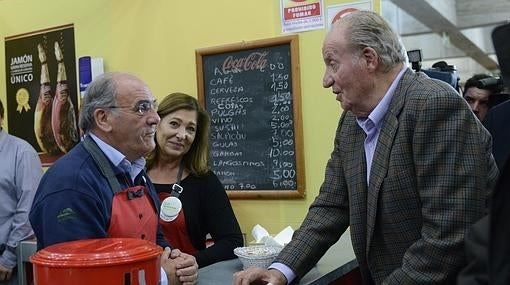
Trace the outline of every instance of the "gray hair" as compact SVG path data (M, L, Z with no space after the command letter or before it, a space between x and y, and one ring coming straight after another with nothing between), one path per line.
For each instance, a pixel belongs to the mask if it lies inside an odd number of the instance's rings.
M94 111L99 108L104 108L116 105L116 99L117 93L116 89L115 76L120 73L105 73L95 78L89 85L86 90L81 102L81 109L79 119L79 126L85 134L88 132L95 126Z
M355 54L360 55L361 51L366 47L372 48L378 53L380 65L382 71L386 72L401 63L406 63L406 53L404 48L400 41L398 36L384 19L377 13L369 11L356 11L345 16L340 21L345 27L345 31L346 38L351 49Z

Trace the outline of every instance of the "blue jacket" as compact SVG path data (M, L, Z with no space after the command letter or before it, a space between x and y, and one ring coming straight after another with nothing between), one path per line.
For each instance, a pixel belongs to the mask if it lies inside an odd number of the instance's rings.
M107 237L112 207L113 193L106 179L103 175L91 156L86 150L81 142L49 168L42 178L36 193L29 217L36 236L38 249L57 243L74 240ZM145 176L151 199L159 217L160 201L149 178L143 170L135 179L135 184L139 184L140 180ZM157 238L157 244L163 247L169 246L160 229L158 229ZM124 187L130 186L125 179L119 179L119 183ZM112 165L115 173L123 176L122 170Z

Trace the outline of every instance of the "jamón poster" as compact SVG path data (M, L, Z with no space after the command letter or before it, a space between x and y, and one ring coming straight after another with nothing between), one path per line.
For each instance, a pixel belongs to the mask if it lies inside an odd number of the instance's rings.
M63 26L51 28L5 38L6 80L7 102L9 133L26 140L38 151L43 165L48 166L79 142L79 133L77 125L78 111L78 104L74 32L74 28L71 24Z

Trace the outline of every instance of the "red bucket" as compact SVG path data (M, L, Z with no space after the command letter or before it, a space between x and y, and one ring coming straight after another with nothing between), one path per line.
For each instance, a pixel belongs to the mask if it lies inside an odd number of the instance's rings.
M29 259L33 264L33 269L35 285L89 285L93 284L144 285L158 284L160 277L160 257L162 248L146 240L131 238L104 238L97 239L80 240L56 244L45 248L39 251Z

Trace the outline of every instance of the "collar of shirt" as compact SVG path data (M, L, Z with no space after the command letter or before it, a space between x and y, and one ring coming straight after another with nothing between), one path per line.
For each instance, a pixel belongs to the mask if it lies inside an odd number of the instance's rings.
M365 132L368 136L374 125L379 132L382 124L382 120L384 116L387 112L392 98L398 84L405 71L407 70L407 66L404 66L396 77L393 81L389 88L386 92L382 99L377 105L374 109L369 115L368 118L355 118L358 124ZM370 120L373 124L366 122Z
M364 142L364 148L366 160L367 174L366 172L367 181L367 185L370 185L370 179L371 169L372 163L376 148L379 135L382 127L382 123L383 119L389 108L390 103L397 86L404 72L406 71L407 67L404 67L395 78L383 97L382 99L377 105L373 111L369 114L368 118L356 118L357 123L363 130L367 134L366 138Z
M91 132L88 134L96 143L101 150L105 155L115 166L128 172L132 181L134 181L135 177L144 169L146 161L143 157L138 158L132 162L126 159L125 155L124 155L116 149L100 139L100 138L96 136Z

